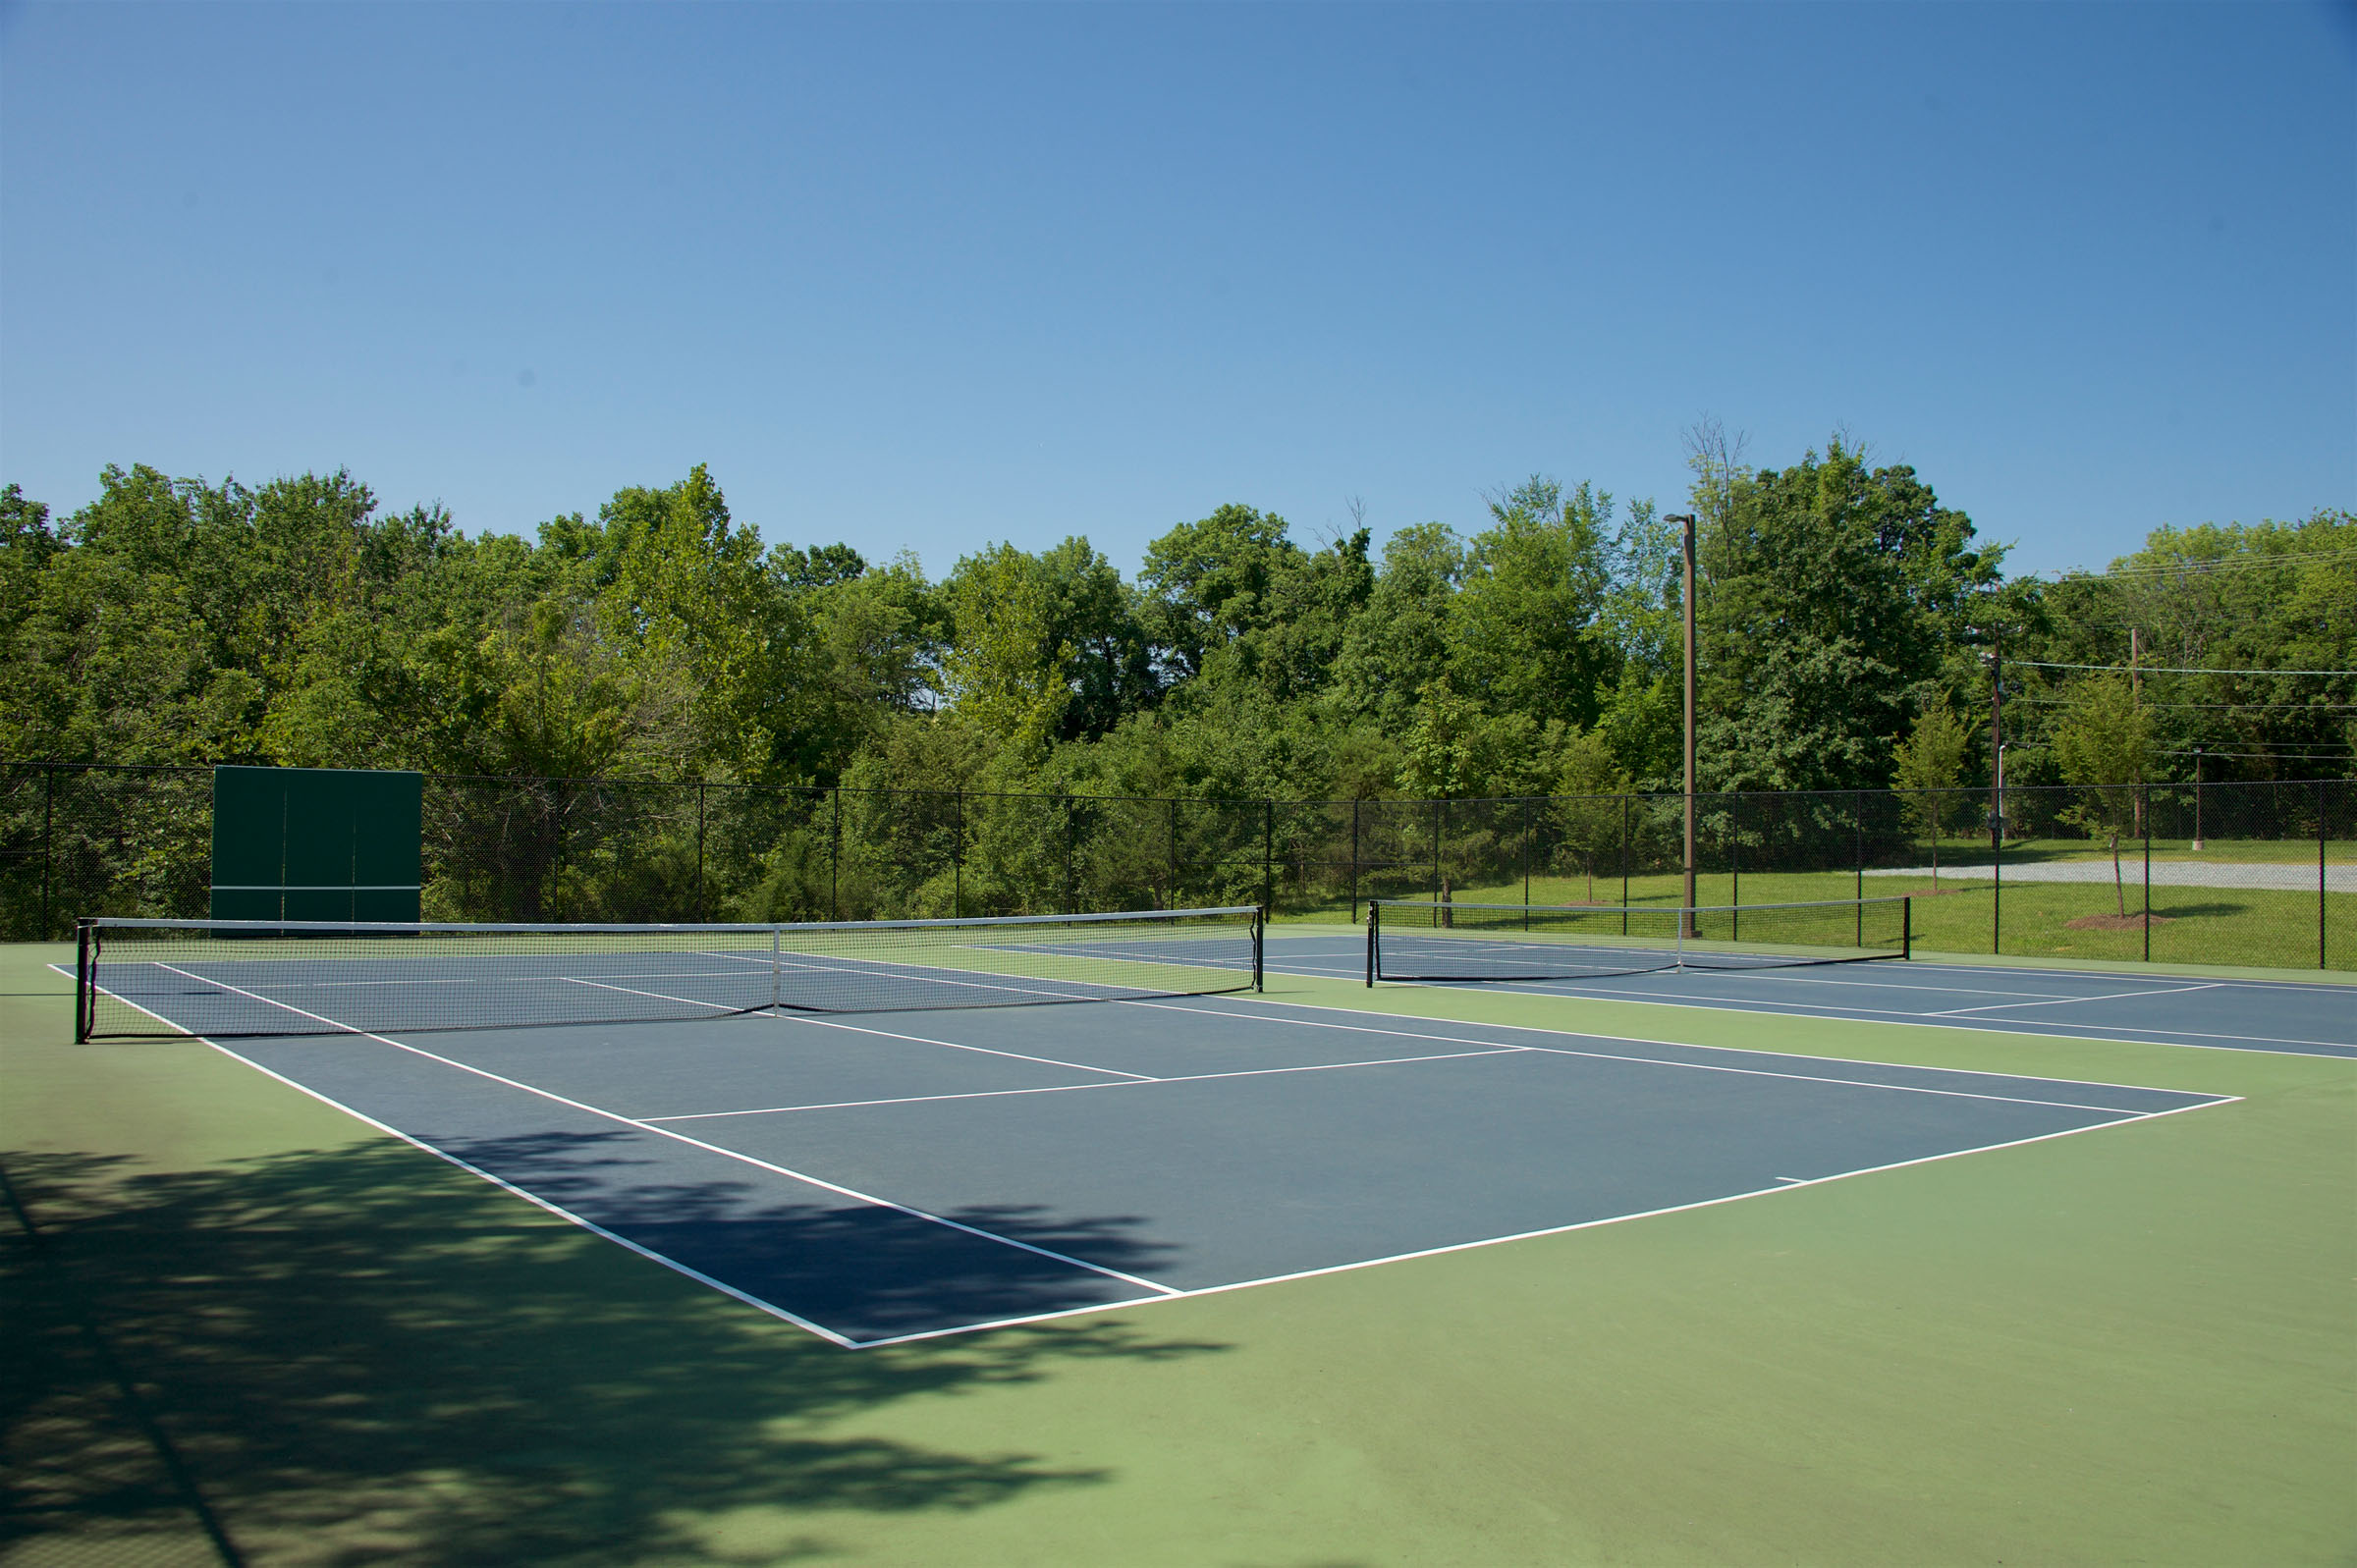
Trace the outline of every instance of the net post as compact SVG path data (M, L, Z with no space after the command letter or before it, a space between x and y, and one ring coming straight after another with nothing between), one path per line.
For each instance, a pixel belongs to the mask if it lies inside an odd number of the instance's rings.
M772 953L772 1011L782 1009L782 930L773 924L770 931Z
M1367 910L1367 936L1365 971L1365 987L1371 989L1376 979L1379 912L1379 901L1370 898Z
M1266 929L1267 911L1265 907L1253 914L1251 926L1252 975L1252 989L1256 994L1264 990L1264 945Z
M91 1000L93 984L91 945L92 929L87 918L78 920L76 925L77 946L75 1013L75 1043L80 1044L88 1042L93 1024L94 1006Z
M1901 896L1901 947L1900 958L1911 959L1911 896Z

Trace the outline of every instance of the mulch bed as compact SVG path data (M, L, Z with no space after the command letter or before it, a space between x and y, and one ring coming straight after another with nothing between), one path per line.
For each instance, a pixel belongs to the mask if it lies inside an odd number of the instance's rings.
M2148 917L2141 914L2119 915L2113 913L2078 917L2065 922L2066 927L2073 930L2135 931L2144 928ZM2174 917L2154 914L2149 917L2150 924L2157 925L2170 923Z

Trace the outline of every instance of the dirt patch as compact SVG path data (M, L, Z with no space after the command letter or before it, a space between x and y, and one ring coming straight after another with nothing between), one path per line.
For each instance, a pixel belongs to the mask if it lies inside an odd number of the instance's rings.
M2103 914L2078 917L2065 922L2067 928L2075 930L2133 931L2143 929L2148 919L2152 925L2168 924L2174 918L2156 914L2148 917L2141 914L2125 915Z

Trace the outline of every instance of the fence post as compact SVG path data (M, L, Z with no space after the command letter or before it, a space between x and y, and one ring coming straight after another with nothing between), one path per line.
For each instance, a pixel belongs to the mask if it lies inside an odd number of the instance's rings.
M1069 915L1078 912L1074 905L1074 890L1073 867L1076 830L1072 796L1066 794L1062 799L1065 823L1064 887L1063 912Z
M49 933L54 929L52 911L52 891L54 856L54 816L53 812L55 770L53 766L44 764L42 772L44 811L42 845L43 854L40 939L49 941Z
M1856 945L1863 947L1863 898L1864 843L1863 823L1865 791L1853 791L1853 822L1855 876L1855 896L1858 900Z
M2000 809L1993 809L1990 815L1990 829L1993 858L1992 865L1992 955L2001 955L2001 883L2003 820ZM2002 801L1993 788L1993 798Z
M963 789L960 784L956 791L956 806L953 842L954 884L953 918L962 918L962 857L964 835Z
M2152 917L2151 901L2151 850L2152 825L2149 807L2149 785L2140 783L2137 786L2137 812L2142 828L2143 875L2142 913L2140 923L2142 930L2142 958L2148 963L2151 959L2150 922Z
M1628 935L1631 859L1632 854L1631 836L1631 820L1632 796L1625 792L1621 795L1622 807L1621 815L1622 923L1622 936Z
M1433 901L1437 904L1443 901L1442 894L1443 872L1442 867L1442 838L1445 801L1437 796L1433 803Z
M1262 904L1264 921L1273 911L1273 832L1274 804L1273 800L1264 800L1263 892Z
M699 780L697 786L695 908L695 917L698 922L705 920L705 843L706 822L706 784Z
M1354 924L1358 922L1359 887L1359 853L1361 801L1355 797L1351 803L1350 879L1350 893L1351 919Z
M1522 821L1521 847L1524 918L1524 930L1529 930L1530 885L1531 874L1530 865L1531 816L1530 797L1523 797L1520 802Z
M830 841L830 919L840 920L839 879L842 836L841 808L842 802L842 787L840 784L832 789L832 822Z
M1166 801L1167 811L1167 862L1165 907L1174 910L1178 908L1177 869L1178 865L1177 837L1178 799L1174 796Z
M2318 957L2320 970L2327 967L2327 845L2328 841L2326 782L2320 779L2316 783L2318 837L2318 897L2317 912Z
M1729 795L1730 852L1730 941L1739 941L1740 874L1740 856L1742 828L1741 805L1744 795L1738 791Z

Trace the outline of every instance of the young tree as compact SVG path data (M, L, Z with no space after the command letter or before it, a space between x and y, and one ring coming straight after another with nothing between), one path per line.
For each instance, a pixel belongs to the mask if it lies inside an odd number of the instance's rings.
M1618 764L1604 735L1591 730L1572 736L1563 749L1563 763L1552 804L1560 847L1574 855L1586 878L1586 901L1593 903L1596 864L1604 849L1619 846L1625 822L1623 798L1632 786L1628 773Z
M2117 913L2126 916L2119 853L2119 837L2135 823L2143 784L2155 760L2153 731L2149 714L2138 705L2126 677L2105 674L2079 683L2055 732L2053 749L2065 781L2082 788L2078 803L2060 815L2093 833L2107 834L2113 864Z
M1969 728L1956 716L1945 694L1920 712L1909 735L1894 746L1892 785L1902 793L1902 805L1912 821L1921 826L1932 845L1933 890L1938 891L1940 838L1948 802L1942 793L1957 784L1971 739Z

